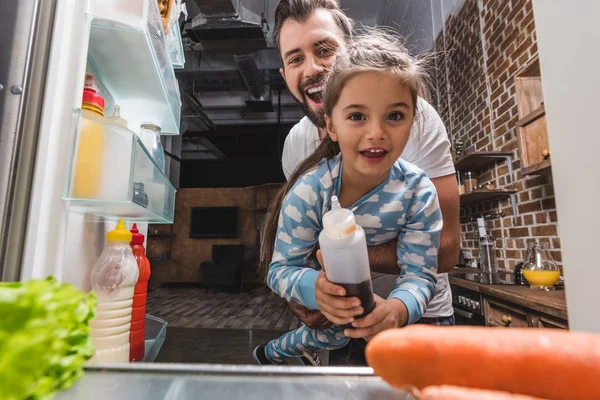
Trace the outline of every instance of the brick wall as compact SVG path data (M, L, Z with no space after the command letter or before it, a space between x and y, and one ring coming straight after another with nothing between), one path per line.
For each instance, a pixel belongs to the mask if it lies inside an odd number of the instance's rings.
M496 241L500 269L510 270L527 255L527 242L535 238L547 239L551 244L553 257L562 266L557 217L551 176L521 176L517 134L515 123L518 118L516 93L513 78L516 72L529 62L537 53L537 47L532 5L531 0L464 0L462 7L447 19L442 31L435 41L435 49L438 54L433 82L436 94L433 99L453 141L460 138L464 141L465 153L476 151L504 151L513 153L513 186L518 190L516 223L509 200L486 202L463 208L461 212L462 221L467 221L482 214L503 212L507 215L501 219L487 222ZM480 182L491 180L501 189L510 185L509 169L504 161L479 174ZM476 223L464 222L461 227L462 248L475 250L479 247Z
M176 235L172 238L171 257L166 261L155 261L151 263L152 270L151 283L153 287L157 286L162 283L200 283L200 275L199 266L202 261L210 261L212 256L212 244L244 244L244 270L242 280L244 284L260 282L258 271L258 246L259 240L257 229L265 215L265 210L271 199L279 187L278 185L244 188L186 188L178 190L176 198L175 214L172 233ZM193 207L239 207L238 237L218 239L212 238L201 239L189 237L191 211ZM147 254L152 255L162 255L168 247L168 238L149 236L147 244ZM171 233L169 225L152 225L148 227L150 233Z

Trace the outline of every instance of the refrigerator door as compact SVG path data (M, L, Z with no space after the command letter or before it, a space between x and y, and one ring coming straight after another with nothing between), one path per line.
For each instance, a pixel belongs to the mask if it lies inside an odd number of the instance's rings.
M94 249L91 255L85 252L83 241L101 249L105 228L103 222L85 222L83 217L78 219L70 216L68 204L63 200L67 179L70 150L72 146L74 126L74 110L81 106L82 89L86 68L86 60L91 19L87 11L88 1L56 0L52 30L46 33L51 42L45 70L47 74L43 90L43 103L39 109L41 116L38 129L39 134L35 162L32 181L29 188L31 198L23 247L20 279L41 278L51 275L62 281L72 281L66 277L76 270L76 266L87 272L87 267L82 264L80 253L85 253L90 260L100 253ZM79 282L71 282L85 290L85 277L79 277ZM78 227L69 235L70 226Z
M29 212L30 198L42 110L43 95L47 76L48 56L50 49L57 0L21 0L4 2L0 16L0 87L0 280L5 281L16 281L20 279L25 235Z

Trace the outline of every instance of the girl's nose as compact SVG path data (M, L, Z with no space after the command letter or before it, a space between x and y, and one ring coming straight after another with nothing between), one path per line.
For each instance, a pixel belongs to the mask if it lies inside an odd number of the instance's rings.
M366 139L371 140L382 140L386 138L386 132L385 127L383 121L376 120L372 120L368 127L367 133L366 135Z

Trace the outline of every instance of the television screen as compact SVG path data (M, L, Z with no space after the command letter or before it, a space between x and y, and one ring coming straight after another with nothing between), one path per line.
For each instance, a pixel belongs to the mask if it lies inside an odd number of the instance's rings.
M197 207L191 209L190 238L238 238L238 215L239 211L237 207Z

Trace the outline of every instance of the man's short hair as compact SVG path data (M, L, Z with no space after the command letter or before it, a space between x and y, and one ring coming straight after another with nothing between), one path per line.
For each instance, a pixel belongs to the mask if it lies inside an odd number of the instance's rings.
M272 33L272 38L277 48L278 52L281 56L280 41L280 37L281 29L286 20L291 19L300 22L305 22L317 9L325 9L331 12L336 24L344 35L346 40L352 37L353 22L340 8L337 0L280 0L275 10L274 19L275 17L275 24Z

